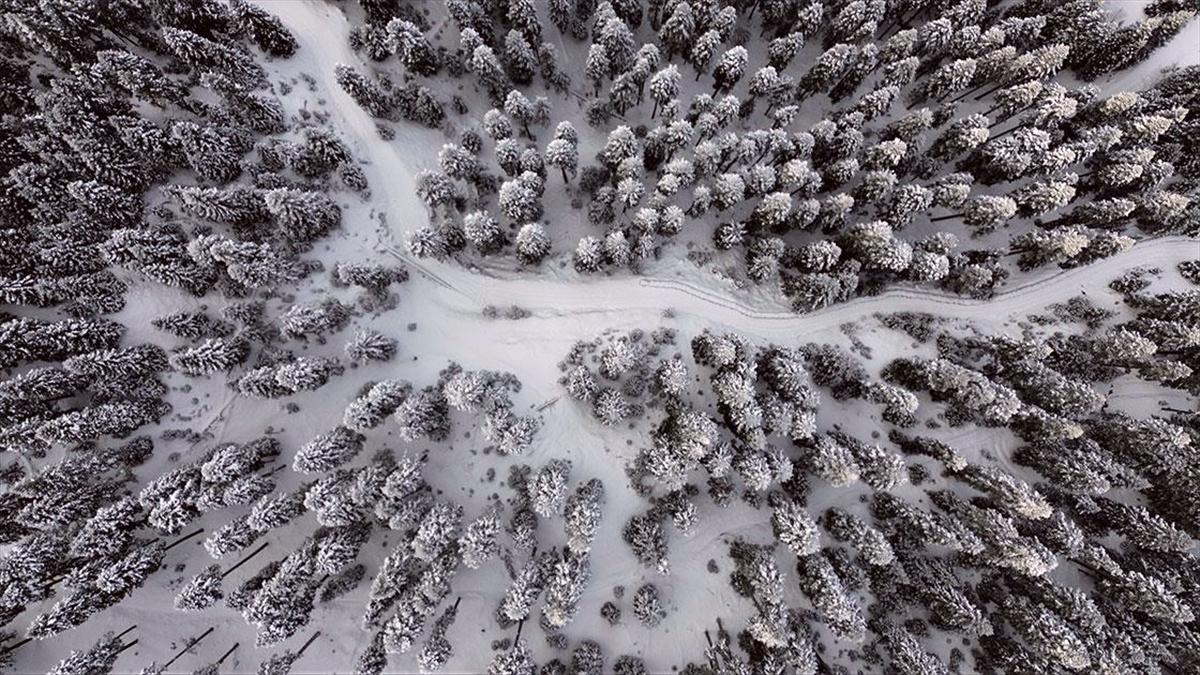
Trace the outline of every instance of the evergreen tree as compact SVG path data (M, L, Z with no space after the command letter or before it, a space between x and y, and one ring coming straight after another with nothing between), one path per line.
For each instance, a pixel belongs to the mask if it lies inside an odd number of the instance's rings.
M872 527L863 520L843 510L834 508L827 511L824 520L825 529L837 540L849 542L857 550L867 564L878 566L891 564L895 557L891 544L882 532Z
M246 519L246 524L253 529L262 532L267 532L273 529L281 527L303 514L306 510L305 499L305 488L296 491L263 496L254 504Z
M661 605L658 589L652 584L647 583L639 587L635 592L633 598L633 606L634 614L643 625L651 628L659 624L666 617L666 611Z
M553 554L548 552L532 558L523 566L509 587L497 611L497 618L505 625L525 620L530 614L532 606L544 588L547 572L553 564Z
M533 511L542 517L549 518L561 512L566 501L570 469L571 463L567 460L556 459L552 460L542 467L536 475L530 487Z
M430 76L436 73L439 67L439 60L435 51L427 39L416 25L409 21L399 18L395 18L387 23L386 29L391 48L403 65L412 73L424 76Z
M49 675L106 675L113 671L118 656L124 651L139 641L135 639L127 644L123 642L122 637L136 626L118 635L111 631L107 632L89 649L82 651L73 651L49 671Z
M604 487L600 479L590 479L589 481L577 487L573 494L566 499L563 516L568 548L576 554L585 554L591 547L602 516L602 503L604 499Z
M340 87L361 107L372 116L382 118L387 118L391 115L393 108L393 102L388 94L381 86L350 66L343 64L337 64L334 70L336 79Z
M602 650L597 643L589 640L583 640L572 653L571 661L567 671L573 675L601 675L604 671L604 659Z
M387 417L394 413L413 391L410 383L385 380L374 385L346 407L342 423L351 430L361 432L377 427L384 422Z
M297 49L296 40L279 19L266 11L244 0L230 0L230 21L237 32L246 36L265 52L273 56L285 58L290 57Z
M819 549L818 534L816 524L812 518L801 506L790 500L782 500L774 508L771 521L775 537L797 556L801 557L816 553Z
M235 339L214 338L206 340L198 346L178 351L169 358L172 367L188 375L203 375L223 370L227 371L244 361L247 356L248 348L244 342Z
M453 605L449 606L434 622L431 633L417 659L423 670L430 672L438 670L446 664L453 652L452 645L446 636L447 631L457 618L458 600Z
M1050 610L1033 603L1018 595L1010 595L1004 605L1005 616L1032 649L1051 661L1065 668L1074 670L1085 669L1092 664L1084 643L1063 619Z
M510 650L498 652L489 665L487 673L491 675L534 675L536 667L527 642L518 638Z
M723 41L722 37L719 31L712 29L701 34L691 43L688 54L688 60L696 70L696 81L709 70L709 65Z
M486 508L482 514L464 528L464 533L460 541L463 564L472 569L478 569L489 559L499 553L500 548L497 538L501 528L500 516L502 511L502 506L497 502L493 502Z
M739 46L733 48L722 54L713 67L714 93L730 91L742 77L747 66L748 58L745 48Z
M436 503L422 519L412 542L413 552L419 559L431 561L439 557L458 535L462 518L462 507L445 503Z
M301 246L309 243L326 234L340 222L340 209L330 198L321 193L280 188L265 192L263 196L264 203L274 222L279 228L282 236L290 243Z
M911 633L900 627L889 623L879 632L883 638L883 644L891 659L891 665L906 675L942 675L949 672L944 664L935 656L925 650L921 641Z
M622 532L624 540L629 545L638 561L644 566L654 568L661 574L668 574L670 567L667 558L668 547L665 533L660 520L651 513L634 515L627 522Z
M169 78L150 61L124 50L104 50L96 53L96 60L99 69L107 75L113 78L131 94L157 104L162 104L167 102L180 103L186 96L186 90Z
M823 619L837 635L850 639L860 638L866 629L865 621L857 604L849 594L843 583L825 557L818 553L798 559L797 569L801 590L807 595Z
M352 361L362 363L373 361L389 361L398 352L399 346L398 341L373 330L360 328L356 330L350 341L347 342L344 350L346 354Z
M162 30L162 37L165 44L176 57L196 70L222 73L256 87L265 81L265 72L253 59L249 54L238 48L210 40L189 30L165 27Z
M542 610L542 624L551 629L561 629L571 622L578 610L578 605L582 597L591 574L590 562L587 554L576 554L567 549L559 559L555 561L547 576L544 600Z
M357 659L354 671L355 675L381 675L387 667L388 660L386 651L384 647L382 630L373 635L370 642Z
M320 473L329 471L353 459L362 450L363 436L343 426L339 425L330 432L319 435L300 448L293 459L293 470L302 473Z

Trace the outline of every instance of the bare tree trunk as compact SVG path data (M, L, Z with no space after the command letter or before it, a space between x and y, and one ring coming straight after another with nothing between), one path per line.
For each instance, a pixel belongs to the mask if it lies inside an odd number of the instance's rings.
M214 664L220 666L229 656L233 654L240 645L240 643L235 643L232 647L219 658Z
M299 658L304 652L322 633L318 630L300 647L296 654L296 658Z
M249 561L264 550L270 543L263 543L263 544L227 570L221 574L221 578L223 579L230 574Z
M164 551L168 551L173 548L204 532L205 529L201 528L182 537L164 548Z
M965 213L957 213L954 214L932 218L931 217L930 222L938 222L953 219L964 217Z

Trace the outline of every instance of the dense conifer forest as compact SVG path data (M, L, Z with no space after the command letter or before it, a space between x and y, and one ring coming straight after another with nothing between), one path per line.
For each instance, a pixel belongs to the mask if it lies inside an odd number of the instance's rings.
M491 675L1179 674L1200 671L1200 28L1193 0L0 0L0 672L115 673L487 672Z

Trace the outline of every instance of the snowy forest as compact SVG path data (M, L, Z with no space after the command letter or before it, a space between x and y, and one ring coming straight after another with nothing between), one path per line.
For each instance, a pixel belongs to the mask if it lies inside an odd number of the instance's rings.
M0 673L96 674L483 673L490 675L906 675L1025 674L1178 675L1200 672L1200 13L1200 0L0 0Z

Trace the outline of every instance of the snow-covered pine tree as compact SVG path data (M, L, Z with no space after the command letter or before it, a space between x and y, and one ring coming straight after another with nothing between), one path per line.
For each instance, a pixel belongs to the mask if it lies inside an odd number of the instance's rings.
M293 470L302 473L322 473L332 470L353 459L361 450L365 438L360 434L346 427L339 425L329 432L319 435L300 448L293 460Z

